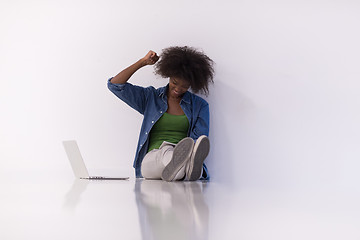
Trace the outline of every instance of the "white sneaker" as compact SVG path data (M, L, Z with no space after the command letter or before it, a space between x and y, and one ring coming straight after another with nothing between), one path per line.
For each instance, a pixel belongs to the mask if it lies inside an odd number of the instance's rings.
M197 139L197 140L194 146L192 154L189 162L186 168L186 180L192 181L196 181L200 178L202 173L203 163L205 159L208 155L210 148L210 142L207 136L203 135Z
M173 181L175 177L182 167L186 166L185 165L189 160L191 156L194 145L194 142L192 138L188 137L187 137L183 139L175 146L172 157L169 163L164 169L162 173L162 179L166 181Z

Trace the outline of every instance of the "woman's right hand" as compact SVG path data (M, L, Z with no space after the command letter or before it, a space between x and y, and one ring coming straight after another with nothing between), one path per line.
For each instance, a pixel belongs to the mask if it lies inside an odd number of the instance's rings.
M156 52L150 50L142 60L143 60L143 64L146 65L152 65L156 63L159 59L159 58L156 53Z
M111 83L118 84L125 84L134 73L139 69L147 65L152 65L156 63L159 59L159 58L155 52L153 51L149 51L146 55L146 56L140 59L135 63L123 70L114 77L111 79Z

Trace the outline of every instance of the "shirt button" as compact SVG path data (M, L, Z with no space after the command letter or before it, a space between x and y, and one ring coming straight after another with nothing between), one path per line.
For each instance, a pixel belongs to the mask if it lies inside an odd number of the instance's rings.
M145 134L147 135L149 133L146 132Z
M142 147L142 144L139 146Z
M151 122L154 123L154 121Z
M163 113L161 110L160 113Z

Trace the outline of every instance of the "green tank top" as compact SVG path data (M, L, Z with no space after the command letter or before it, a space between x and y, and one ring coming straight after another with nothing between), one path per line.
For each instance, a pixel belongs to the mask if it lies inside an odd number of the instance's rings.
M165 141L176 144L182 139L186 137L188 132L189 124L188 120L186 115L172 115L165 112L159 120L155 123L150 132L149 139L149 145L148 152L154 149L158 149L163 142Z

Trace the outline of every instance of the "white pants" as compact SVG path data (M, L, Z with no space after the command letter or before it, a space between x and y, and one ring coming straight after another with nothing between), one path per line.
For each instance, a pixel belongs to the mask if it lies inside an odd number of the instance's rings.
M141 169L142 176L147 179L161 179L162 173L164 169L170 161L172 158L174 148L176 144L171 143L164 141L161 145L159 149L154 149L146 154L142 162ZM185 177L185 167L182 167L175 177L174 180L179 180Z

